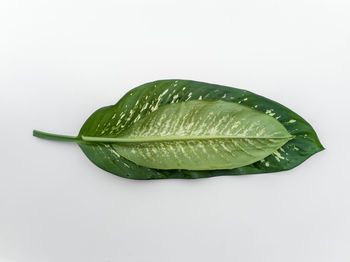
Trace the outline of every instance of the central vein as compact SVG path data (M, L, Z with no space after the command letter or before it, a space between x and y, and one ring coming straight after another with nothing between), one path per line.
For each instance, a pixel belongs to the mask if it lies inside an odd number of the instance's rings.
M276 137L270 136L272 137L252 136L227 136L221 135L223 136L161 136L139 137L101 137L81 136L82 140L88 142L96 142L117 143L122 142L129 143L152 142L176 141L189 140L202 140L225 139L284 139L289 140L295 137L291 135L290 136Z

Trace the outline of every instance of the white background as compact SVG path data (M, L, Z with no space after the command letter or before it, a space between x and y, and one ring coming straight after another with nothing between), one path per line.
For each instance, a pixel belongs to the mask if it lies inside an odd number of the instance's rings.
M0 162L0 262L69 262L202 261L277 262L350 261L350 198L349 145L350 31L350 2L337 0L267 0L195 1L191 0L105 1L37 1L1 0L0 5L0 129L1 139ZM88 116L97 108L114 103L130 89L146 82L166 78L190 79L238 87L252 91L282 103L301 115L314 127L326 149L291 171L272 174L190 180L136 181L117 177L94 166L74 144L45 141L31 136L32 129L75 135Z

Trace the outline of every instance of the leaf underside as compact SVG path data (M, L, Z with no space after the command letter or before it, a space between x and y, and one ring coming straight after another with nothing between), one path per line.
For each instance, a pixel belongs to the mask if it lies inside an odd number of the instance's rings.
M305 120L287 108L271 100L244 90L211 84L187 80L161 80L142 85L128 92L117 104L99 109L89 117L81 129L78 137L82 141L84 137L117 138L123 140L116 143L104 142L78 142L80 147L90 160L98 166L107 171L125 178L140 179L181 178L198 178L225 175L236 175L275 172L290 169L298 165L315 153L323 150L315 132ZM208 128L186 129L179 128L181 120L176 127L174 120L179 120L197 114L196 119L208 117L209 119L197 122ZM243 134L244 138L240 138L239 128L231 128L240 120L239 126L251 131ZM259 125L254 126L255 115L264 122ZM164 133L173 141L158 141L164 139ZM231 153L236 153L236 159L225 150L225 146ZM258 134L266 138L256 138ZM195 135L198 139L189 139ZM179 137L188 137L183 141ZM160 124L163 128L155 128ZM227 130L223 129L227 123ZM166 124L169 119L167 130ZM211 118L207 116L212 113ZM231 121L232 125L226 122ZM219 128L215 129L216 124Z
M204 101L194 100L185 102L166 105L142 118L129 128L121 133L117 137L91 138L82 137L85 141L112 142L111 146L122 156L141 166L159 169L215 170L220 169L230 169L248 165L264 158L272 153L292 138L282 124L272 117L250 108L236 103L221 101Z

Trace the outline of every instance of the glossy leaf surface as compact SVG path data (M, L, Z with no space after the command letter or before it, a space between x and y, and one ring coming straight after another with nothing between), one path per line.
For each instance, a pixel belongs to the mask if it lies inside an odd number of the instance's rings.
M324 149L318 139L316 134L310 125L298 115L287 108L271 100L244 90L200 82L185 80L161 80L145 84L130 91L115 105L102 108L96 111L85 123L80 131L77 141L84 152L90 160L103 169L120 176L135 179L180 178L197 178L224 175L235 175L274 172L290 169L298 165L312 155ZM186 101L212 101L219 100L243 105L273 118L281 124L293 138L262 160L236 168L208 170L183 170L173 169L167 170L152 168L140 165L122 156L130 157L125 152L110 142L82 141L84 137L99 137L106 138L122 136L124 132L149 115L166 105L174 104Z
M145 116L115 137L81 137L84 141L109 143L122 156L141 166L160 169L214 170L219 169L230 169L247 165L262 159L275 151L292 138L283 125L272 117L250 108L236 103L221 101L205 101L193 100L163 106Z

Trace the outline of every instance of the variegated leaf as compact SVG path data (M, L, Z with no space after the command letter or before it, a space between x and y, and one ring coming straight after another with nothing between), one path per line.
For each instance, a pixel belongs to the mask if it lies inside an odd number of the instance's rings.
M117 104L99 109L86 121L77 137L69 137L55 136L36 131L34 135L59 140L74 141L78 143L81 148L90 160L103 169L120 176L128 178L139 179L184 178L197 178L224 175L235 175L274 172L290 169L298 165L317 152L324 150L313 128L301 117L287 108L271 100L244 90L189 80L161 80L142 85L128 92ZM133 158L132 147L136 151L135 142L128 143L124 141L140 136L142 127L142 123L146 124L148 118L160 118L159 113L177 105L186 105L185 101L218 101L224 101L233 107L241 105L257 114L263 115L277 123L287 131L284 137L280 142L281 147L276 143L274 149L265 157L255 162L241 166L243 163L232 158L228 159L230 165L226 167L214 163L208 160L208 170L195 170L197 165L189 161L190 157L175 165L164 165L171 156L157 155L164 149L147 147L151 156L147 159L139 155L140 159ZM194 151L192 159L194 163L203 153L199 142L196 147L192 146ZM125 140L119 143L113 143L113 138ZM164 168L187 168L193 170L179 169L166 169ZM147 150L143 149L142 154L147 157ZM240 146L231 147L232 153ZM258 143L249 140L257 148ZM157 161L161 159L162 164L157 166ZM159 137L163 130L159 129ZM153 163L150 157L155 157ZM236 164L241 167L233 168ZM219 148L210 146L214 150ZM179 136L176 132L172 135ZM183 151L179 147L177 151ZM245 141L247 147L249 142Z
M262 159L271 154L292 138L284 126L271 116L237 103L222 101L205 101L194 100L184 102L165 105L148 114L115 137L90 137L82 136L83 141L110 143L117 153L140 166L160 169L214 170L219 169L231 169L247 165Z

